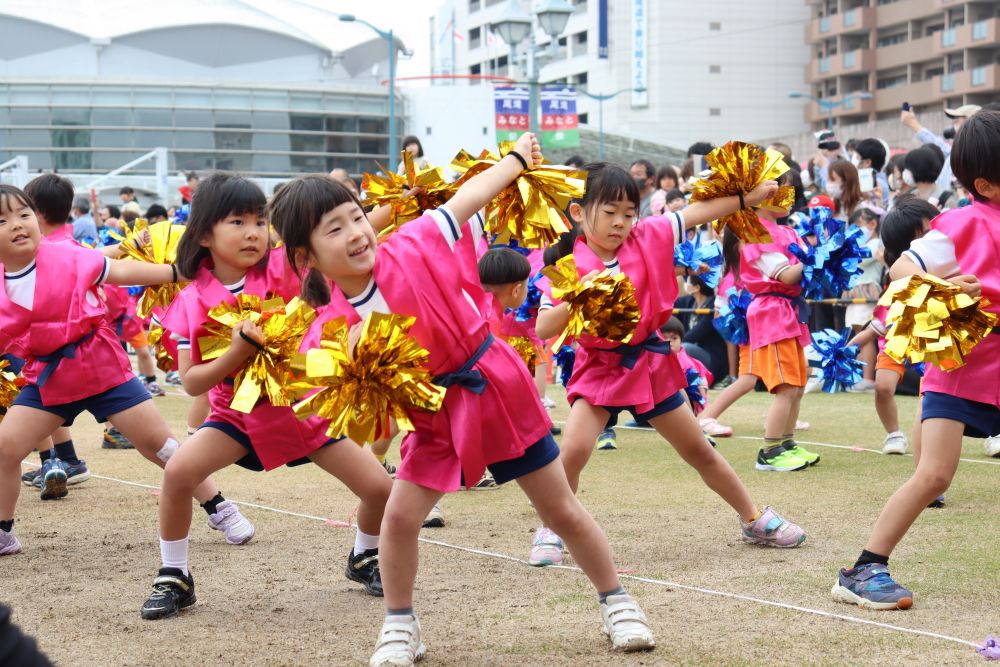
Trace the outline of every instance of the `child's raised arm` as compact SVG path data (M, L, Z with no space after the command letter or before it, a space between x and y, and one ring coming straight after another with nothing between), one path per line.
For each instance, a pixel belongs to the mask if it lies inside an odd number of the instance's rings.
M862 329L862 330L850 339L847 344L848 346L855 345L862 347L876 340L879 334L872 327L870 323Z
M508 154L495 165L472 178L462 186L446 205L457 221L463 222L469 219L483 208L518 176L524 168L520 159L514 155ZM529 167L541 164L542 157L539 144L535 136L530 133L524 133L517 141L513 149Z
M179 276L176 269L173 265L148 263L125 259L108 259L109 267L105 282L110 284L130 286L137 285L156 285L177 282Z
M740 196L729 196L696 202L684 208L681 212L685 223L685 227L689 229L713 221L741 210ZM755 189L743 196L743 209L755 206L773 197L777 192L778 186L776 181L770 180L761 182Z

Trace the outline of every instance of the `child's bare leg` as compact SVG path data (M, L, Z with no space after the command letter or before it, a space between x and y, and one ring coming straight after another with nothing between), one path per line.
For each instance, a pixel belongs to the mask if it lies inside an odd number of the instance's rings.
M179 448L179 444L169 429L161 414L156 408L151 400L147 400L109 417L109 421L128 439L143 456L163 469L166 463ZM219 492L213 481L207 478L207 474L194 489L193 494L200 504L215 497Z
M605 593L619 588L620 584L607 537L593 518L575 496L567 481L565 473L557 460L516 480L534 506L544 524L558 534L564 542L578 564L591 581L599 593Z
M560 449L560 456L570 488L576 493L579 483L579 478L593 451L595 440L605 427L610 416L607 410L588 404L584 399L578 399L573 404L564 428Z
M787 435L794 434L796 425L798 418L801 404L801 400L804 394L804 387L794 387L796 391L792 394L789 412L782 435Z
M739 374L738 370L739 368L738 356L739 350L738 346L728 342L726 343L727 353L727 357L729 370L728 374L732 377L737 377Z
M955 420L934 418L922 422L922 451L914 474L890 498L877 519L865 549L873 553L888 557L916 519L931 501L946 491L957 469L960 457L964 424Z
M64 421L62 417L46 411L20 405L15 405L10 407L0 424L0 521L12 520L20 490L21 461L34 449L35 445L55 431Z
M775 388L772 401L766 414L764 438L769 440L778 439L789 432L787 428L790 416L801 398L801 388L786 384L782 384ZM794 432L794 418L792 418L792 427Z
M390 612L411 609L413 605L413 589L419 561L418 537L424 519L432 507L443 496L441 492L398 479L394 483L386 506L381 528L379 565L386 609Z
M729 504L740 516L744 521L752 521L757 515L758 509L752 500L746 488L727 461L708 443L699 425L690 410L683 406L648 420L658 433L671 444L681 457L698 472L706 484Z
M753 375L745 374L739 376L734 382L723 390L705 409L699 416L703 419L718 419L722 413L738 400L748 393L753 391L757 381L757 377Z
M921 419L922 407L922 397L918 397L918 403L914 423L911 442L913 450L914 464L915 466L919 464L921 454L922 432L922 423Z
M886 433L893 433L899 430L898 411L895 400L895 394L899 378L897 373L888 369L878 369L875 374L875 401L877 413Z
M188 434L192 434L199 429L202 424L207 420L210 412L210 405L207 393L193 397L193 399L188 409L187 418Z
M149 346L144 346L135 348L136 354L137 365L141 378L147 378L151 377L155 378L156 372L155 360Z
M315 464L341 481L361 501L357 515L358 529L369 535L378 535L381 529L384 511L392 486L392 480L381 465L353 441L346 439L326 446L312 453L309 457Z
M546 394L547 376L547 363L540 363L535 366L534 375L535 385L540 398L544 398Z

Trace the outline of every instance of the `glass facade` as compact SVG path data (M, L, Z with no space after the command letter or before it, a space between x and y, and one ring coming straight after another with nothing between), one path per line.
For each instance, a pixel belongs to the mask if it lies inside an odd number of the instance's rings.
M149 85L73 85L4 83L0 85L0 163L18 155L28 155L31 172L39 169L96 173L110 171L162 145L169 149L170 170L235 170L255 176L279 177L302 172L327 172L337 166L355 174L376 169L375 161L388 165L388 97L385 93L297 89L290 90L237 87ZM152 163L143 163L130 173L152 173Z

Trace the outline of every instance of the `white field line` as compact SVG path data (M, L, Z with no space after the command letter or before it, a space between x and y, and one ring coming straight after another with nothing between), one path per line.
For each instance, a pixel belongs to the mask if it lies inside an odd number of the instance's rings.
M978 644L963 639L929 631L904 627L857 617L841 614L735 593L704 588L663 580L622 573L618 575L623 579L719 597L743 601L853 623L870 626L902 633L931 638L977 648ZM481 556L531 566L526 560L514 556L452 544L443 541L425 538L419 538L422 543ZM294 512L264 505L233 499L238 504L283 515L317 521L336 527L349 527L349 523L318 516ZM159 490L158 486L110 477L91 474L92 478L153 490ZM550 566L546 569L562 570L582 574L582 570L572 566ZM38 467L37 465L24 462L29 466Z

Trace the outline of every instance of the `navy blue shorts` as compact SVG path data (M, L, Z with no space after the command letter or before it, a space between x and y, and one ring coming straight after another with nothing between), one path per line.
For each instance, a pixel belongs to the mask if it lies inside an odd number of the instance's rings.
M938 392L928 391L923 394L921 421L934 418L947 419L965 424L964 434L969 437L986 438L1000 433L1000 408L991 404L983 403Z
M8 361L10 365L6 370L19 375L25 364L25 360L15 356L15 355L8 353L6 354L0 355L0 359Z
M33 408L55 414L64 419L64 426L72 425L76 417L85 411L90 412L98 422L105 422L110 417L152 398L149 392L138 378L133 378L102 393L69 403L53 405L44 405L38 387L34 384L25 384L12 404Z
M234 440L247 450L247 454L234 463L246 469L257 472L261 472L265 469L254 448L248 435L231 423L219 421L207 421L199 428L212 428L222 432ZM303 457L289 462L285 465L293 467L311 463L309 457ZM331 439L324 443L321 448L338 442L345 438Z
M598 406L611 413L605 428L610 428L616 425L621 412L629 412L637 422L647 422L656 417L670 412L687 403L686 395L683 391L679 391L656 404L650 411L640 413L635 411L635 406Z
M527 448L520 457L486 465L498 484L503 484L540 469L558 458L560 450L551 434L546 434L543 438Z

